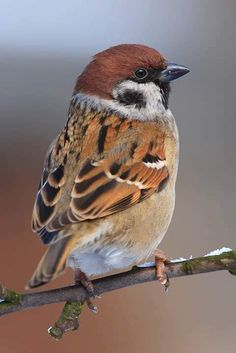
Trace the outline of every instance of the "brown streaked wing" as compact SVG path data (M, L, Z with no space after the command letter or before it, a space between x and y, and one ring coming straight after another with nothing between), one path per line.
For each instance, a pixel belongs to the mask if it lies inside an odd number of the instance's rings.
M57 205L61 195L61 188L65 182L64 173L64 167L61 165L49 172L48 173L47 177L44 181L43 185L39 189L36 198L32 218L32 229L36 232L40 232L45 226L49 224L56 214L57 209Z
M75 182L71 195L72 197L70 205L70 209L75 218L79 221L100 218L118 212L122 211L144 200L152 195L157 190L159 186L168 176L168 171L166 166L159 168L154 168L148 167L142 162L136 163L132 166L128 166L123 165L119 167L118 162L114 167L114 163L109 163L104 160L99 163L93 168L88 168L88 172L82 176L79 174ZM111 170L117 170L117 174L112 174Z
M148 198L155 192L166 186L164 182L168 180L168 170L165 162L164 145L164 134L151 124L143 124L114 116L96 116L88 126L88 130L83 140L83 147L81 151L81 160L83 160L71 190L71 200L66 210L60 214L58 204L65 189L64 167L61 165L44 177L44 182L37 194L32 223L33 229L39 233L45 243L50 243L63 235L57 233L72 223L104 217L124 210Z

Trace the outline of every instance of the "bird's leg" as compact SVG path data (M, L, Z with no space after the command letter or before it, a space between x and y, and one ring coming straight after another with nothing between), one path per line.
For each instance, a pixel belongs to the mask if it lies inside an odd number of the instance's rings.
M97 297L94 291L94 288L92 283L89 279L84 272L82 272L79 268L75 268L74 271L74 281L76 285L81 284L94 299ZM86 301L88 308L91 310L95 313L99 312L98 311L97 307L95 306L90 298L89 297Z
M155 252L155 257L156 271L156 275L158 280L164 287L165 291L167 291L170 284L169 279L165 271L165 263L171 262L170 261L170 260L165 254L162 250L158 249Z

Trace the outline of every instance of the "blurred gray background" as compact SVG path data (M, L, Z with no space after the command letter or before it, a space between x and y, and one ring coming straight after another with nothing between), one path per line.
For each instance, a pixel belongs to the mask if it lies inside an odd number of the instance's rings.
M0 213L1 221L0 280L8 286L21 291L32 273L44 249L37 236L32 234L30 227L31 211L46 149L49 143L64 125L75 78L94 53L119 43L140 43L155 47L171 61L186 65L191 69L191 73L173 84L171 99L171 108L179 125L181 145L176 209L171 226L160 248L172 257L185 256L198 256L218 247L227 246L235 248L236 209L235 204L236 193L235 189L236 165L235 149L236 113L235 85L236 75L236 0L175 0L88 1L74 0L60 1L0 0L0 127L1 172L0 177ZM100 310L98 316L84 310L80 331L66 335L61 343L55 343L47 334L47 329L58 317L61 305L53 305L10 315L0 320L0 350L4 353L58 352L137 353L169 352L181 353L198 352L235 353L235 333L236 319L235 310L236 279L227 273L218 273L172 280L169 293L165 295L160 285L155 283L129 288L105 295L98 303ZM72 276L69 272L46 288L70 284Z

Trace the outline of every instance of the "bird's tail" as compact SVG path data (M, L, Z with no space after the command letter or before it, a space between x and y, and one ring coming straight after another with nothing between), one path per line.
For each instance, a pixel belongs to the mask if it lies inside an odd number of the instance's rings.
M50 245L48 249L40 261L32 277L26 286L27 289L37 287L46 283L50 281L58 276L64 272L66 264L66 261L72 249L71 236L68 236Z

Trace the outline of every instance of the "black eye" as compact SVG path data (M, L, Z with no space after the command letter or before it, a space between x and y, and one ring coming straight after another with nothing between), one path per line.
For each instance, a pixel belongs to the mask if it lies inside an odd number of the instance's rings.
M148 71L144 68L138 68L134 73L136 78L141 79L143 79L147 77L148 75Z

